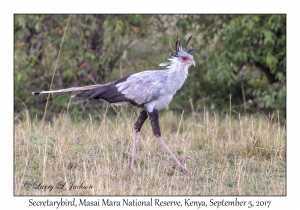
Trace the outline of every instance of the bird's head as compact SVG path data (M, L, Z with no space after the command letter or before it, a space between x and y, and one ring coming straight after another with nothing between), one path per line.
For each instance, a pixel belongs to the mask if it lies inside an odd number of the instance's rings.
M187 50L186 50L181 47L179 39L177 34L176 41L176 52L174 49L172 53L170 53L168 54L172 57L170 60L171 62L161 63L160 66L168 66L172 64L172 60L173 61L177 61L175 62L178 63L182 65L186 65L189 67L192 65L196 66L194 59L193 61L193 57L190 53L194 50L192 47ZM186 48L189 42L192 37L193 36L190 36L186 43L185 48Z

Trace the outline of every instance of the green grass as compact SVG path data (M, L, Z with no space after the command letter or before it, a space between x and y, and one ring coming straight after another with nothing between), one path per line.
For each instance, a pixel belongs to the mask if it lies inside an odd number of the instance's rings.
M14 195L286 195L286 132L285 127L277 123L276 117L262 118L247 116L219 116L205 113L195 113L191 116L176 114L170 111L163 111L160 117L162 136L166 143L192 174L188 175L182 174L174 161L152 133L149 121L146 122L138 136L135 170L131 171L129 167L131 158L132 130L137 115L129 110L128 114L122 108L114 118L109 118L102 112L97 119L83 120L72 120L66 113L55 117L52 122L45 122L44 127L40 120L31 120L28 113L24 110L24 119L15 118L14 141ZM69 189L71 182L93 187L91 189L74 189L70 190L54 189L50 190L34 189L31 184L35 182L48 186L66 182L64 188Z

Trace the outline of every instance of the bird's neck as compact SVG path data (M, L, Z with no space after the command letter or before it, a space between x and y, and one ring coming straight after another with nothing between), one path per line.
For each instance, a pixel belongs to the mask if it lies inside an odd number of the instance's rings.
M168 70L168 80L167 82L171 92L172 92L174 95L176 91L181 88L188 75L188 70L189 66L187 65L182 65L177 63L173 63Z
M175 62L171 64L168 70L170 75L172 75L177 81L177 79L182 80L183 78L183 82L187 77L188 73L188 70L190 66L182 63Z

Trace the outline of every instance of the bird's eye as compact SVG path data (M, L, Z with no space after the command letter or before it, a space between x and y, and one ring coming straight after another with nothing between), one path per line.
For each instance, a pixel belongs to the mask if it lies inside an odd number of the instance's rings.
M187 60L187 57L182 57L182 58L184 61Z

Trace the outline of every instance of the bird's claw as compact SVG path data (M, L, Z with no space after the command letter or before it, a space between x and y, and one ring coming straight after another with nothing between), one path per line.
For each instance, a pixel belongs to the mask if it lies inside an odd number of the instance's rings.
M181 168L181 172L185 174L189 174L190 175L189 171L185 168Z
M130 170L133 171L134 171L134 164L130 164Z

